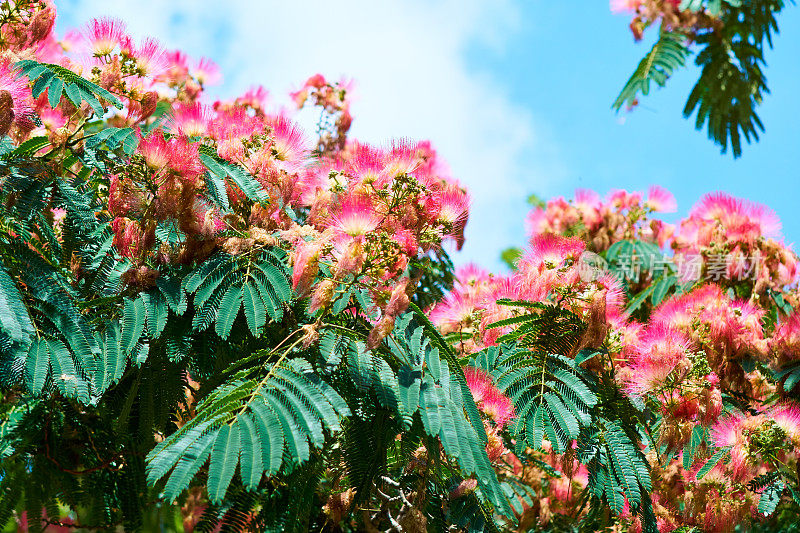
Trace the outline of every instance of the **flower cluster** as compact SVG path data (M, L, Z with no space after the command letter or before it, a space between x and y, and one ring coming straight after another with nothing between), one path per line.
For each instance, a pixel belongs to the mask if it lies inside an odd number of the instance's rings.
M472 367L464 367L464 373L467 385L479 410L493 423L484 422L488 438L486 449L489 459L493 462L498 462L505 454L512 455L505 447L499 432L514 417L514 409L511 400L501 392L494 384L491 378L482 370Z
M762 296L769 290L778 290L797 281L798 271L797 258L793 251L780 241L781 224L774 212L766 207L721 193L707 194L691 210L688 217L681 221L672 246L676 253L676 263L680 264L690 254L700 254L705 258L704 265L707 272L713 258L722 255L732 258L726 262L727 279L740 279L745 270L756 270L754 293Z
M496 301L501 300L520 300L562 306L586 319L589 328L580 348L598 346L605 340L607 322L621 316L623 297L622 287L617 279L610 275L589 279L581 275L580 257L585 250L585 243L576 237L564 237L550 233L532 236L529 250L520 258L517 270L507 276L494 276L473 267L460 270L456 286L452 293L431 311L431 319L446 333L461 333L461 350L472 352L484 346L496 344L498 337L510 329L489 327L494 323L515 316L520 310Z
M637 239L655 243L662 247L672 236L674 227L659 220L652 220L647 216L656 212L672 212L676 210L676 203L673 195L661 187L652 186L646 198L639 192L629 192L622 190L612 191L604 201L595 191L577 190L573 200L567 201L561 196L547 202L546 206L534 208L527 217L527 229L533 237L543 233L548 233L577 236L586 243L587 249L598 253L607 250L612 243L625 239Z
M672 531L682 524L693 524L710 533L729 532L758 514L759 499L765 496L746 489L746 485L758 476L767 474L779 464L794 468L797 464L797 450L800 443L800 408L792 404L779 404L755 414L732 414L721 418L711 427L711 439L716 449L728 450L729 457L716 463L708 472L699 472L704 463L700 462L685 471L678 460L657 469L654 474L658 499L663 505L665 520L671 527L659 531Z
M720 193L705 196L676 227L652 219L652 213L676 211L675 201L670 193L654 186L647 196L618 190L603 200L595 193L580 190L571 202L559 197L534 210L529 217L529 246L509 275L495 275L471 265L458 270L454 290L430 311L431 320L467 354L479 351L516 326L490 327L493 323L537 310L504 305L499 299L546 303L570 310L582 318L586 327L573 349L605 347L615 367L615 377L630 396L642 401L659 417L654 436L661 451L667 450L673 459L666 461L651 449L649 459L654 468L653 508L660 531L672 531L682 526L698 526L712 532L727 532L757 514L758 495L744 486L756 476L774 471L777 464L796 465L800 409L792 403L772 404L782 390L773 380L771 371L800 358L800 314L788 315L764 294L779 294L782 302L795 305L796 255L777 240L780 225L772 210ZM697 278L634 319L625 308L628 293L655 283L652 275L641 286L607 270L585 272L588 250L603 255L613 246L625 240L646 242L675 253L664 273L676 272L682 257L691 252L701 257L707 270L712 251L763 253L766 273L736 282ZM525 524L546 524L554 512L570 513L571 490L581 487L579 465L575 466L576 478L553 480L545 489L527 467L512 474L542 496L521 515ZM722 461L703 477L697 475L705 460L690 460L691 468L683 469L682 453L699 428L711 428L708 446L731 448L731 461ZM723 397L732 391L749 399L760 414L732 414ZM552 456L552 465L570 470L570 453ZM623 510L632 531L641 531L640 517ZM768 318L777 316L777 325Z
M343 80L337 83L329 83L322 74L317 74L310 77L301 89L290 94L298 109L301 109L309 103L321 108L322 112L317 126L319 137L317 149L321 154L331 154L344 149L347 133L351 127L353 118L350 112L350 106L353 83Z
M465 189L452 178L429 143L401 140L380 148L349 140L351 83L330 83L318 74L308 79L301 90L291 94L299 109L310 102L323 110L316 147L284 110L270 108L266 91L259 86L232 100L207 101L205 87L220 80L220 71L209 59L193 60L180 51L167 51L155 39L133 40L121 20L110 18L93 19L78 33L70 32L60 42L51 33L55 8L47 2L19 2L2 8L17 22L4 25L5 48L0 63L0 129L21 141L32 135L47 135L54 146L68 146L79 151L88 136L85 125L95 112L85 103L78 109L65 97L52 109L46 92L34 101L29 85L12 71L11 61L23 57L62 65L116 95L123 104L122 110L110 110L105 118L112 126L134 128L139 144L128 160L110 162L107 214L111 219L116 251L131 262L131 272L123 278L138 286L154 279L153 268L160 264L188 264L202 261L218 249L237 255L262 246L282 245L291 250L294 288L302 295L311 295L311 311L327 309L341 284L356 284L370 291L378 312L371 346L392 330L395 317L404 312L416 284L408 266L414 258L437 251L448 239L461 247L470 201ZM239 180L216 175L220 170L247 173ZM224 192L230 209L210 201ZM42 117L38 129L29 117ZM318 276L320 267L331 275ZM163 239L164 232L178 237Z

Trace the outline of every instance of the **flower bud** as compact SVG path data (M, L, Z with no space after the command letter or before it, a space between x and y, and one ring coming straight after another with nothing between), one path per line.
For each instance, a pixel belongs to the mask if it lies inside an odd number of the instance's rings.
M385 316L376 324L370 332L367 339L367 348L373 350L378 347L385 337L389 335L394 328L395 318L391 316Z
M319 310L324 309L331 301L333 297L335 285L335 281L331 278L327 278L319 283L316 287L312 295L308 310L310 314L312 314Z

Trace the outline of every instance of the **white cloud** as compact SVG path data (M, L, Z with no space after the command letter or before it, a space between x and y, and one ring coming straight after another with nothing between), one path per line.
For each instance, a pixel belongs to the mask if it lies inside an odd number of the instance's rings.
M546 183L562 173L549 143L543 141L529 112L508 100L499 82L486 74L473 71L467 60L468 48L476 44L501 53L508 34L517 28L516 8L507 2L474 0L410 1L338 0L334 2L294 1L259 2L194 0L144 0L110 3L103 0L76 0L59 4L62 23L77 24L97 15L121 16L135 35L152 35L195 56L209 56L222 66L225 77L224 93L238 92L254 84L264 84L277 98L300 83L309 75L318 71L331 78L344 75L357 81L352 136L378 144L397 137L429 138L451 167L453 175L470 189L474 200L465 249L455 257L458 263L472 260L496 268L501 248L522 242L526 193L547 188Z

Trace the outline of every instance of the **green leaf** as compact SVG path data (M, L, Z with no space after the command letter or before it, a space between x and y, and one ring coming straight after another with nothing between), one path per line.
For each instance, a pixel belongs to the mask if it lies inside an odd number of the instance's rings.
M183 314L187 309L188 301L183 288L178 280L173 278L169 278L162 275L156 279L156 285L158 289L164 297L170 309L179 316Z
M96 391L102 393L121 378L126 367L127 361L127 357L125 353L120 351L119 342L119 327L117 323L112 323L100 337L99 343L101 346L101 355L100 359L95 366L94 381Z
M21 295L16 285L4 268L0 264L0 330L8 336L12 342L16 342L25 345L30 341L30 337L34 334L34 329Z
M216 321L215 331L221 338L226 339L229 334L237 316L242 303L243 287L241 283L234 282L227 290L220 303L219 310Z
M120 348L124 354L128 355L132 354L133 350L139 341L144 331L147 313L145 304L142 298L140 297L134 300L126 298L123 306L122 329L120 339Z
M787 4L783 1L728 3L728 7L721 12L720 25L714 31L697 33L694 44L700 49L695 63L702 68L700 76L690 93L683 111L684 117L688 118L695 113L695 127L699 130L706 126L708 138L714 141L724 154L730 148L735 158L742 154L742 138L748 142L759 139L759 132L764 132L764 126L756 110L769 90L763 70L765 63L765 51L772 46L772 35L778 28L776 16Z
M257 399L249 404L259 435L265 472L268 476L278 472L281 465L284 446L284 438L282 425L275 412L268 404Z
M56 78L50 85L48 89L48 101L51 107L54 108L58 106L60 102L61 96L63 91L64 83L60 78Z
M243 294L243 304L245 317L249 328L254 337L258 337L266 322L266 316L264 304L258 291L253 282L249 281L244 285Z
M177 465L168 479L164 489L164 499L169 502L173 502L188 486L192 479L199 469L203 466L212 450L212 446L215 442L213 438L214 433L203 435L201 429L197 438L185 439L187 446L181 455L176 459Z
M652 296L651 301L653 306L658 306L662 302L669 291L677 282L677 277L671 275L669 276L665 276L656 283L652 292Z
M299 463L307 461L310 456L309 444L307 439L292 415L282 404L278 399L270 395L265 395L266 402L276 414L281 425L284 438L291 457L294 462ZM254 408L258 409L258 404L254 404Z
M672 75L675 70L685 65L687 59L690 53L686 44L687 40L683 33L676 32L662 31L658 40L641 61L619 94L612 106L617 112L624 105L633 105L640 93L645 96L649 93L651 81L661 87L665 87L668 78Z
M245 487L251 490L255 490L258 486L264 471L264 467L262 457L262 449L261 438L263 438L257 427L257 423L254 419L252 414L248 412L238 417L238 421L240 426L241 451L240 474Z
M47 342L43 339L36 339L30 346L26 360L27 379L29 388L34 395L39 395L42 391L44 385L50 368L50 363Z
M88 387L86 383L77 372L75 366L71 353L64 343L58 340L47 340L48 350L51 356L50 359L52 370L53 381L58 389L64 396L78 399L85 403L88 403L89 397Z
M786 485L782 480L777 480L776 482L764 489L760 496L758 507L758 512L766 516L772 515L780 501Z
M15 64L15 68L19 69L21 74L26 76L34 83L33 92L35 98L45 90L52 91L54 96L49 99L52 108L59 104L55 99L56 92L60 96L62 88L66 92L68 97L76 107L80 107L81 99L87 100L98 115L103 115L104 111L96 97L98 96L106 100L118 109L123 109L122 102L114 95L102 87L87 80L60 65L41 63L31 60L22 60Z
M697 426L692 429L692 434L689 441L684 448L682 462L684 470L689 470L693 464L696 451L705 439L706 430L701 426Z
M108 127L88 138L84 143L87 148L97 149L104 143L110 150L115 150L122 147L124 153L130 155L134 152L139 143L139 139L134 129L129 127L124 128Z
M570 440L574 439L578 436L579 430L578 420L574 416L559 399L556 395L551 392L544 393L544 398L550 410L561 429L567 435Z
M703 466L699 470L696 475L696 480L701 480L707 473L711 471L716 464L721 460L725 459L729 456L730 452L730 447L726 447L720 449L715 452Z
M236 470L236 466L239 460L240 448L240 434L239 425L235 423L231 425L223 425L219 431L212 450L209 468L208 481L208 491L211 501L217 503L221 501L225 495Z
M214 149L209 147L201 147L200 152L200 160L214 176L214 190L218 188L220 183L224 184L224 180L228 177L235 183L250 200L262 203L267 203L269 199L261 184L252 176L237 165L228 162L220 158ZM222 196L220 193L220 207L225 208L226 201L222 200Z
M580 350L575 357L575 364L579 365L595 357L601 353L600 351L585 348Z
M145 299L147 303L147 327L148 333L151 338L156 339L161 335L166 325L169 314L169 306L167 300L160 291L150 291Z
M629 303L626 309L626 313L631 313L637 310L644 302L649 295L653 293L655 286L651 284L646 288L637 294Z
M282 303L290 301L292 296L292 290L284 272L270 261L262 261L255 264L259 270L265 274L275 292Z

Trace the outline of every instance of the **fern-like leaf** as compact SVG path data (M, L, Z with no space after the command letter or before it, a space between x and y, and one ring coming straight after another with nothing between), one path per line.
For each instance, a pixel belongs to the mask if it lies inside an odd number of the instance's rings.
M48 89L48 98L52 108L57 106L63 93L76 107L80 107L82 101L87 101L98 116L102 116L105 111L97 97L104 99L119 109L122 109L122 103L117 97L105 89L81 77L60 65L41 63L31 60L23 60L15 64L21 75L26 75L33 84L32 92L35 98Z
M685 36L676 32L662 31L658 40L649 52L641 61L634 72L621 91L611 107L617 111L624 105L632 106L636 100L639 94L648 95L650 88L650 84L654 83L661 87L665 86L666 82L676 69L684 66L689 54Z

